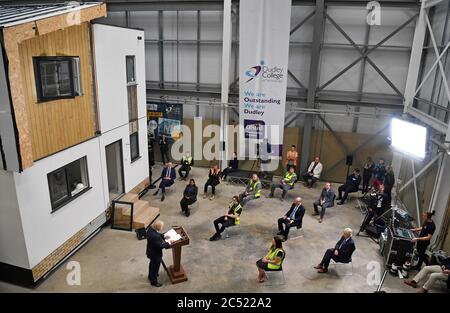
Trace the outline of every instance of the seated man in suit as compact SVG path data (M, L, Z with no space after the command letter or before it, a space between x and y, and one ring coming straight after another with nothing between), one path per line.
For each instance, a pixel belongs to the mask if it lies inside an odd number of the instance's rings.
M166 167L163 168L161 176L161 181L157 190L156 191L153 195L156 196L158 193L161 188L162 194L161 201L164 201L165 197L165 188L170 187L174 182L176 178L176 172L173 166L172 162L168 162L166 166Z
M335 191L331 188L331 184L330 182L326 182L318 200L316 200L313 204L314 208L314 212L313 216L316 216L320 214L319 221L319 223L322 223L325 212L327 208L335 206L334 205L335 195ZM319 214L319 206L321 210Z
M341 201L337 204L340 205L344 204L347 198L349 193L357 192L359 190L359 186L361 182L360 170L357 167L352 174L348 176L345 184L341 185L338 189L338 199L336 199ZM342 192L344 192L344 194L342 197Z
M434 265L426 266L420 270L420 272L411 280L405 280L404 283L414 288L418 288L418 283L423 280L429 276L429 277L425 283L418 291L418 293L428 293L428 292L435 282L439 280L443 280L447 281L447 288L450 288L450 257L443 260L442 265Z
M322 162L321 164L320 159L317 155L314 160L315 161L312 161L307 170L302 176L305 182L305 184L308 188L312 188L312 187L318 179L319 180L323 167Z
M171 243L164 240L165 236L159 233L164 226L164 222L160 221L156 221L147 231L147 241L146 256L150 259L149 268L148 278L152 286L159 287L163 286L157 280L163 253L162 250L170 248Z
M250 200L259 199L261 195L262 187L262 185L259 179L257 174L253 174L251 179L248 183L244 192L239 195L239 200L242 206L248 201Z
M272 183L271 187L271 191L268 197L271 198L275 195L274 194L275 188L279 188L283 190L281 199L283 202L288 190L293 189L295 183L297 179L297 175L296 175L294 167L290 167L289 170L285 174L282 180L278 183Z
M181 160L181 166L179 170L178 171L181 180L186 180L189 173L191 169L191 166L193 166L193 159L189 152L187 152L186 155L183 156ZM183 176L183 172L185 173Z
M326 251L322 260L318 265L313 268L318 269L318 273L327 273L329 264L332 259L336 262L347 263L351 262L352 255L355 250L355 246L354 242L352 238L352 230L349 228L345 228L342 236L335 246L334 248L329 249Z
M305 210L304 206L302 204L302 197L297 197L288 212L282 217L278 219L278 228L279 230L278 235L284 236L284 239L287 240L290 228L293 227L302 228L302 221L304 216ZM284 229L282 228L284 224Z
M210 241L215 241L221 239L221 233L228 227L240 224L240 216L242 212L242 207L239 202L239 196L233 196L232 201L228 207L228 211L222 216L213 221L216 232L210 239ZM219 228L219 223L221 225Z

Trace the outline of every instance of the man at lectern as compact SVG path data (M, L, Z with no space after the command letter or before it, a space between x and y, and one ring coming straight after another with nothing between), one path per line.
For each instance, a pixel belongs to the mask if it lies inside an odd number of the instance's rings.
M157 221L147 230L147 247L146 252L147 256L150 260L149 267L149 271L148 278L152 286L159 287L163 286L157 281L160 266L162 259L163 249L167 249L171 247L171 242L166 242L164 237L165 236L159 233L164 226L164 221Z

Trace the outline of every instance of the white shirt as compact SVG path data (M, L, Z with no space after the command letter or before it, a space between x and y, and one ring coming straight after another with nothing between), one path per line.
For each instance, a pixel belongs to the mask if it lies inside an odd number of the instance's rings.
M313 176L318 179L318 177L319 179L323 168L322 163L318 162L313 172ZM315 162L313 161L308 168L308 172L311 172L314 166Z

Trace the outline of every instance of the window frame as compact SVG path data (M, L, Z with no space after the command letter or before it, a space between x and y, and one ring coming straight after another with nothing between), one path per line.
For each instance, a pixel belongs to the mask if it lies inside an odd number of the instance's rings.
M132 133L129 135L130 145L130 155L131 163L135 162L136 161L141 158L140 154L139 139L139 131L135 131L137 132ZM132 136L136 136L137 143L136 148L137 146L136 156L133 157L132 150L133 145L132 144Z
M53 213L60 209L72 201L88 191L93 188L90 185L88 165L87 156L82 157L77 159L48 173L47 174L47 180L50 199L51 207L51 213ZM71 194L67 172L67 168L71 165L76 162L82 161L84 160L85 167L86 183L86 187L74 195ZM50 181L50 176L55 173L62 170L64 170L65 175L66 179L66 189L68 193L68 198L63 201L58 202L54 202L52 198L52 191Z
M127 86L133 85L137 85L136 72L136 55L126 55L125 58L125 67L126 80ZM133 79L132 81L128 81L128 59L130 59L130 57L133 61Z
M82 94L81 61L79 56L34 56L33 59L34 73L35 79L36 95L38 102L42 102L61 99L73 99L74 97L83 95ZM52 96L47 96L42 94L42 75L40 63L41 61L54 62L67 62L71 64L69 64L70 86L70 95ZM75 88L74 66L79 65L78 73L78 77L80 88L78 92ZM75 60L78 59L78 61Z

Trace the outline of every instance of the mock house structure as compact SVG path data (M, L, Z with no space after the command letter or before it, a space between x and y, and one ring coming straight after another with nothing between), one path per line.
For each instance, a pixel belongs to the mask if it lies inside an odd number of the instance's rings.
M147 148L144 34L142 30L123 28L93 23L95 19L106 16L106 5L101 3L60 4L6 6L0 7L0 27L1 39L0 72L0 279L27 285L34 285L100 229L106 223L111 202L130 192L136 193L145 186L149 174ZM139 202L136 195L127 196L128 201ZM150 222L146 219L141 226L147 226ZM139 203L141 209L149 203Z

